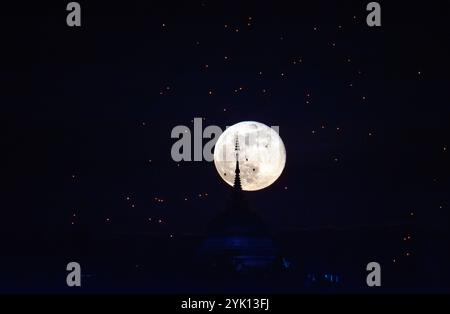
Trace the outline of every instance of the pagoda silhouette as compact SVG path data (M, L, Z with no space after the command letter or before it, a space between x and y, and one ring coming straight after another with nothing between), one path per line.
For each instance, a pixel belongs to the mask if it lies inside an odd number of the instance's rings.
M234 182L231 197L227 203L225 210L218 214L209 224L206 238L203 242L200 249L200 257L203 268L225 274L228 273L254 273L269 272L281 270L282 266L282 259L279 255L278 250L270 234L267 226L261 218L251 209L242 189L239 164L239 142L236 135L235 148L235 153L236 161Z

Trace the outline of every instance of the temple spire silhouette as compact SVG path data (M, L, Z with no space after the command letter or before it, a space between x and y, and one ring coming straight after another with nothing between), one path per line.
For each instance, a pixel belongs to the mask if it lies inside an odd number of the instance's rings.
M235 171L234 188L235 192L241 192L242 190L241 180L240 177L239 158L239 150L240 152L239 141L238 137L236 134L235 141L235 150L236 164Z
M239 158L240 150L238 135L236 133L235 142L235 159L236 157L235 175L231 199L227 203L225 209L212 219L209 225L207 238L203 242L199 252L202 259L199 264L203 265L204 269L214 272L218 270L226 274L234 273L235 274L249 272L267 272L281 268L277 261L278 251L269 233L268 228L259 216L250 208L243 191L241 182Z

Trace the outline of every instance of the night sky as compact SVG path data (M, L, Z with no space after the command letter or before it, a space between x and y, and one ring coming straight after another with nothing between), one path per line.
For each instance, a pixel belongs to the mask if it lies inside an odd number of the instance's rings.
M11 265L27 252L30 238L54 239L81 229L96 234L150 235L169 239L202 234L209 221L221 210L232 189L220 178L212 162L174 162L170 154L172 145L177 141L169 136L176 125L187 125L193 133L193 118L203 118L203 127L218 125L223 129L240 121L252 120L278 126L287 151L287 162L283 174L273 185L261 191L245 193L253 207L265 220L275 234L288 234L303 230L375 228L413 224L423 238L430 234L448 237L450 172L449 161L450 130L449 61L449 6L444 0L416 4L381 1L382 27L367 27L367 1L192 1L180 2L160 1L82 1L82 28L71 28L66 25L66 2L51 6L39 2L26 7L11 5L2 10L2 66L0 70L0 92L2 139L4 195L0 203L0 230ZM382 239L395 245L396 250L385 253L384 260L397 262L417 254L414 231L403 228L404 233ZM440 263L442 256L448 259L446 248L437 246L427 251L427 268ZM50 255L62 257L57 244ZM49 251L47 242L43 241L36 246Z

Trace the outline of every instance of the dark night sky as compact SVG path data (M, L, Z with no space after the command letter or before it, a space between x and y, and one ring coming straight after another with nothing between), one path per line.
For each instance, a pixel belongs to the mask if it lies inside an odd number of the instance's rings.
M193 129L192 118L203 117L204 126L216 124L222 128L247 119L278 126L287 151L287 165L280 179L268 189L248 194L254 208L267 220L273 229L283 232L298 228L382 226L404 222L413 217L426 228L445 228L449 217L449 66L448 2L436 1L416 5L382 0L382 28L369 28L365 22L367 1L297 1L293 4L257 1L193 1L180 3L136 1L82 1L82 28L66 27L65 1L57 7L36 3L28 7L7 7L2 11L3 57L5 64L0 71L1 120L5 128L1 154L7 157L2 177L7 185L1 202L0 224L3 233L64 232L80 224L98 232L151 233L165 234L198 233L221 208L231 189L217 175L213 162L174 162L170 156L172 127L182 124Z

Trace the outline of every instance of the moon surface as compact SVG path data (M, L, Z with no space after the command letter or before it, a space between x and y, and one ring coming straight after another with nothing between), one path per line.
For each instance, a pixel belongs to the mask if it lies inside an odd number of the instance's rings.
M214 154L214 163L217 170L222 179L232 187L234 183L236 163L236 153L235 148L236 138L238 138L240 148L238 153L241 183L243 191L256 191L267 187L274 183L281 174L285 166L286 160L286 151L283 141L275 130L262 123L251 121L244 121L227 128L219 137L215 145Z

